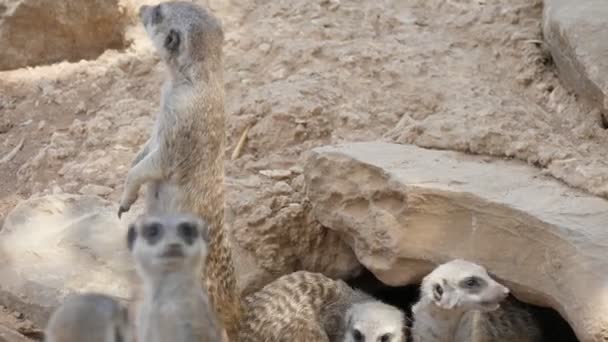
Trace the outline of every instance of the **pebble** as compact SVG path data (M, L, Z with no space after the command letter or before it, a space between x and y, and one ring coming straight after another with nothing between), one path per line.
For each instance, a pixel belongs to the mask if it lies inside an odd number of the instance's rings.
M272 211L268 206L264 205L259 205L253 212L248 219L247 222L250 225L258 225L264 222L266 218L272 214Z
M272 191L273 193L278 194L287 194L293 192L293 190L292 188L287 182L283 181L279 181L273 186Z
M292 173L290 170L276 169L272 170L263 170L259 171L259 173L265 176L270 178L279 180L282 179L286 179L290 177Z
M84 195L89 195L104 196L108 195L113 192L113 189L109 187L93 184L88 184L80 188L79 192Z

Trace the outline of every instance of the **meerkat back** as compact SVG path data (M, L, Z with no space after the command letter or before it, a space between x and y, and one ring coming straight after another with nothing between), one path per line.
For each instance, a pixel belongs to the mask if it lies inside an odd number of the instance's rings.
M530 342L539 342L543 339L539 324L526 305L518 302L511 297L502 302L498 310L487 312L483 312L477 311L468 313L463 319L463 324L470 325L470 335L462 338L458 341L485 342L500 342L507 341Z
M129 342L133 341L126 307L110 297L102 294L89 293L70 297L51 315L45 331L45 342Z

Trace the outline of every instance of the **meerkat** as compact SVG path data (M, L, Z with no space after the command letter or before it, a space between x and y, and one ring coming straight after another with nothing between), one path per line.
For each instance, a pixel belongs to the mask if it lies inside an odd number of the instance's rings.
M103 294L93 293L88 293L69 296L52 314L47 324L44 334L44 342L80 342L84 341L95 342L133 342L133 337L127 307L112 297Z
M439 266L423 279L419 301L412 307L413 319L412 333L414 342L462 342L466 341L479 342L499 342L508 341L529 342L541 340L541 332L538 324L529 312L509 297L509 289L491 278L485 268L474 263L457 259L446 263Z
M195 3L183 1L169 1L153 6L142 6L139 11L139 17L168 71L161 93L161 105L151 136L137 154L127 175L118 213L119 217L130 208L137 198L140 187L146 183L146 198L145 213L190 213L202 218L209 224L209 246L204 279L213 306L229 337L234 339L237 335L241 312L239 295L229 242L223 231L224 219L224 172L225 126L223 70L223 45L224 35L221 23L211 12Z
M141 277L143 285L142 299L137 308L136 319L137 340L149 342L214 342L222 340L222 329L210 307L208 297L200 282L200 271L204 266L204 259L207 253L208 229L204 221L189 215L175 215L151 216L141 216L133 223L128 226L127 243L133 257L138 275Z
M348 329L355 325L370 336L380 332L397 336L381 342L398 341L405 326L404 316L398 309L382 303L362 291L353 289L341 280L335 280L318 273L303 271L298 271L281 277L254 293L244 298L243 308L244 318L238 341L245 342L263 341L268 342L277 341L325 341L338 342L347 341ZM386 324L379 324L373 328L377 318L382 316L387 319ZM374 313L363 313L370 308ZM399 324L399 329L392 329Z
M345 316L345 328L341 342L406 342L406 331L407 327L405 319L405 314L400 310L390 305L377 301L368 301L353 304L348 310Z

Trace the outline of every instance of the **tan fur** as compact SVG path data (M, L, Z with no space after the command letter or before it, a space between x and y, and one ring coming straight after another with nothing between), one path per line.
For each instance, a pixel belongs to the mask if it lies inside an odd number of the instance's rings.
M220 23L210 12L190 2L174 1L159 4L163 20L158 23L153 20L157 7L142 6L140 17L150 37L168 68L169 74L163 86L161 106L152 136L137 155L126 180L118 216L128 210L137 197L140 186L147 184L146 212L158 214L169 212L183 212L192 213L205 219L210 224L210 243L205 278L211 301L230 337L236 336L240 319L240 303L229 244L223 232L224 208L224 192L223 188L224 166L225 128L223 71L223 31ZM182 33L180 50L172 53L164 44L172 29Z
M210 306L207 292L200 286L200 270L204 268L204 261L207 253L208 229L204 222L192 216L180 214L181 215L143 216L129 226L128 245L134 260L137 272L143 283L141 302L137 307L136 326L138 340L148 342L216 342L221 341L223 330Z
M498 342L507 341L530 342L540 341L540 330L530 313L521 306L511 299L505 300L509 293L508 289L491 278L483 267L473 263L462 260L453 260L438 267L423 279L419 301L412 308L414 321L412 329L413 342ZM468 283L472 278L477 279L472 283Z
M132 342L133 338L126 306L109 296L95 293L86 293L72 296L66 299L63 304L56 309L51 316L45 330L45 342L80 342L84 341L95 342Z
M355 303L374 300L369 295L352 289L347 284L340 280L333 280L319 273L299 271L281 277L269 284L259 291L246 297L243 304L244 312L244 319L238 341L242 342L273 341L338 341L343 335L345 325L344 320L347 310Z

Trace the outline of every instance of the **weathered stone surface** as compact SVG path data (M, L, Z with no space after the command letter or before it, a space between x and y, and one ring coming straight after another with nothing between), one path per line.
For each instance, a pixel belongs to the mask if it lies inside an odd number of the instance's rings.
M8 327L7 327L2 324L0 324L0 342L31 342L32 340L22 335Z
M418 282L434 265L456 258L464 258L482 264L510 287L518 298L535 304L554 307L572 325L581 341L605 341L608 337L608 251L608 201L572 189L559 182L541 175L539 170L519 162L495 161L456 152L428 150L412 146L381 143L358 143L314 149L306 167L307 190L315 214L322 224L341 233L351 246L361 262L386 284L397 285Z
M39 326L44 326L50 314L67 295L77 292L97 291L124 298L129 296L129 281L134 275L126 244L126 223L133 219L133 213L119 222L116 215L117 205L97 197L61 194L30 199L18 205L7 217L0 235L0 302L12 309L22 312Z
M608 2L604 0L544 0L545 5L543 16L543 33L559 72L559 76L564 84L597 105L605 111L608 110L608 57L608 42L606 38L608 34Z
M107 49L124 48L124 29L127 22L127 16L124 10L119 6L120 0L90 0L86 1L72 0L60 0L51 2L44 0L0 0L0 66L0 70L5 70L42 64L49 64L65 60L70 61L95 58Z

